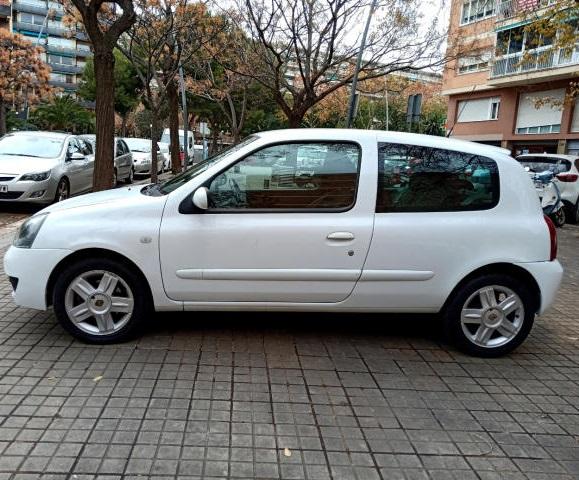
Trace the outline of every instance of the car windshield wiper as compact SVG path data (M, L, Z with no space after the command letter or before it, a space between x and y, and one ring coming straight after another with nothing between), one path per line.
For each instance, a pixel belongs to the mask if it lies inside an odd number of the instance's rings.
M151 183L143 188L141 191L143 194L151 196L159 196L161 195L160 188L160 183Z

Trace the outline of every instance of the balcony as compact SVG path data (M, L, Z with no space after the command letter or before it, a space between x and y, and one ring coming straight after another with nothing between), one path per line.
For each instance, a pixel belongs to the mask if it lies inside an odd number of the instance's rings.
M496 21L498 22L536 11L554 4L557 0L497 0L495 11L496 17Z
M67 55L65 56L76 56L78 50L74 47L67 47L56 45L46 44L48 45L43 45L43 46L49 53Z
M489 84L522 83L533 83L532 79L543 80L551 80L570 77L576 74L579 63L579 44L572 48L559 49L548 46L525 52L520 52L494 58L492 65Z
M90 48L81 48L77 46L76 53L77 56L80 57L87 57L92 56L92 52L91 52Z
M74 83L65 82L59 81L51 80L50 79L49 84L54 87L60 88L66 91L76 91L78 87L78 84Z
M60 73L68 73L77 74L82 72L84 68L74 65L66 65L58 63L50 62L49 63L49 64L53 72Z
M34 1L20 0L14 0L14 10L20 12L30 13L35 14L46 15L49 9L54 12L57 17L62 17L65 13L63 6L54 2L50 2L47 6L47 2Z

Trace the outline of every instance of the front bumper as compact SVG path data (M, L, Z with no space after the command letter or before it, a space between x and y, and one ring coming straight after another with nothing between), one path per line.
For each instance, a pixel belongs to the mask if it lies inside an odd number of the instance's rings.
M541 292L540 307L537 313L541 315L547 311L553 304L563 276L563 268L557 259L553 261L523 263L516 263L516 265L528 271L533 276L537 283Z
M58 263L72 252L71 250L61 249L30 249L18 248L11 246L6 253L4 257L4 270L6 274L16 280L17 285L12 294L14 302L19 306L43 310L47 309L46 294L47 284L51 273Z
M0 202L20 202L44 204L50 203L54 200L56 189L56 184L50 177L49 179L40 182L30 181L13 181L6 184L8 188L8 192L0 192Z

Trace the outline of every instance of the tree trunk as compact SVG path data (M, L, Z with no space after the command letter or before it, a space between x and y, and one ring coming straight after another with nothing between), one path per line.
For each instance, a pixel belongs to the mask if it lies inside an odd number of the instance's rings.
M172 172L174 174L181 172L180 150L179 133L179 99L176 81L171 81L167 86L167 96L169 107L169 118L170 140L170 149ZM186 125L183 129L187 129ZM187 163L185 159L185 164Z
M6 108L4 103L1 99L0 102L0 137L7 133L6 118Z
M151 122L152 126L151 128L152 140L151 145L152 149L151 152L151 183L158 183L158 159L157 155L158 145L157 141L158 135L158 117L157 108L151 108Z
M127 131L126 133L127 123L127 115L129 114L126 114L121 117L122 118L121 125L121 133L122 137L127 137Z
M211 155L217 154L218 150L218 144L219 130L216 128L212 128L211 131L212 136L212 140Z
M93 191L107 190L113 186L114 144L114 57L112 51L95 51L94 62L96 86L95 90L96 100L95 112L96 116L96 147L93 177Z
M305 114L298 111L292 111L291 114L287 114L289 128L299 128L301 125L303 118Z

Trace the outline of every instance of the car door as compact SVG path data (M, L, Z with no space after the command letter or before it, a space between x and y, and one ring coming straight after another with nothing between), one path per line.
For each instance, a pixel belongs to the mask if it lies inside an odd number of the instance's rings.
M84 190L92 190L93 184L94 162L94 158L95 158L93 146L91 142L85 139L81 138L77 138L77 140L80 144L83 152L86 156L85 166L83 170L83 186Z
M348 298L360 275L371 239L376 188L366 189L368 181L375 183L376 173L368 164L375 160L375 150L367 150L363 145L340 141L282 143L263 147L229 166L206 182L212 204L207 211L188 214L177 213L175 205L167 205L162 222L160 244L163 281L167 295L174 300L194 302L254 302L335 303Z
M67 152L64 169L70 185L70 192L72 195L85 191L90 187L87 184L87 178L84 171L86 167L86 155L83 151L81 145L75 137L70 137L68 141ZM72 154L79 153L84 156L82 159L72 160Z

